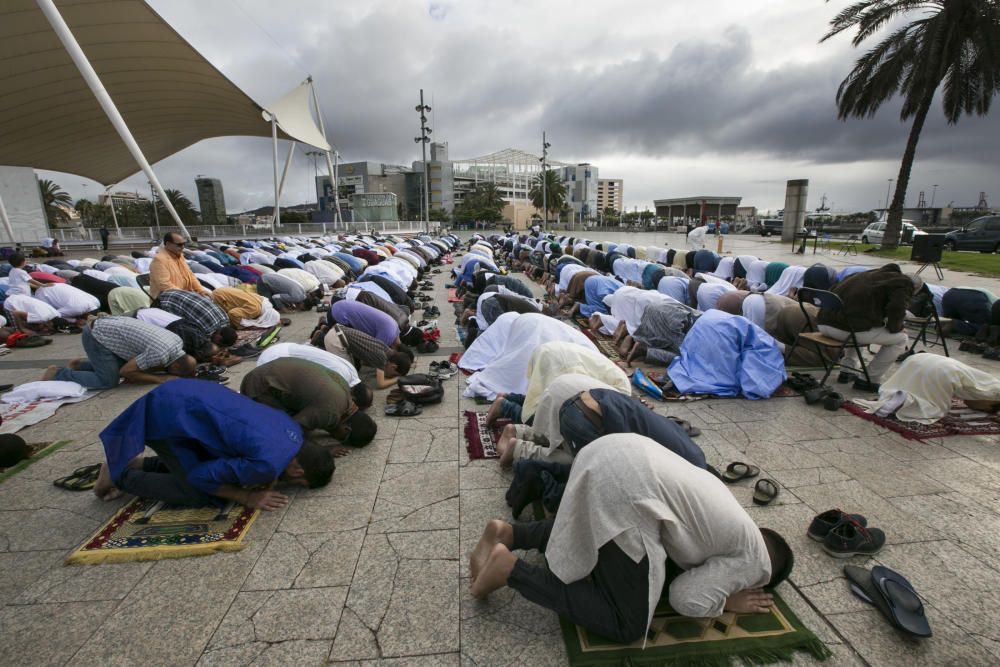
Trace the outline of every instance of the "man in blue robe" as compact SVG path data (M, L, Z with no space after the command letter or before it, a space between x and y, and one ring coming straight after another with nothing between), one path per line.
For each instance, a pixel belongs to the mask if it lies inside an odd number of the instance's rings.
M331 450L304 439L302 429L288 414L258 403L219 384L198 380L179 379L164 383L133 403L100 433L107 461L102 467L94 492L105 501L118 497L122 491L174 505L194 506L221 505L233 500L253 509L274 510L286 506L289 498L275 490L260 487L281 480L310 488L324 487L330 481L335 467ZM157 455L142 457L148 445Z

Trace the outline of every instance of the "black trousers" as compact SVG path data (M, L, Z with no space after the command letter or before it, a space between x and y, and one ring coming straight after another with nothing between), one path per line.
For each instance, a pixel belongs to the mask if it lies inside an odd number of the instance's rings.
M133 495L161 501L171 505L199 507L216 505L220 504L220 499L210 495L196 488L188 482L186 472L174 453L170 444L165 441L149 441L148 445L158 456L145 457L141 469L126 469L119 478L118 485L122 490Z
M508 585L530 601L554 611L587 630L619 643L631 643L643 637L647 626L649 581L648 557L636 564L612 541L600 548L597 564L589 578L566 584L545 568L530 565L519 558L508 580ZM545 550L553 525L552 519L545 521L513 524L513 548Z
M985 294L977 290L954 288L947 291L942 298L942 310L944 316L953 319L953 331L957 334L970 336L975 335L981 326L990 322L991 318L991 304Z

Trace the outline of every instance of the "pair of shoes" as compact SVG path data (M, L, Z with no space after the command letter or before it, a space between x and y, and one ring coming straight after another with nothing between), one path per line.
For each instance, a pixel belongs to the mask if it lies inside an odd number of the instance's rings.
M838 374L837 381L838 384L845 384L853 382L858 378L857 374L850 372L842 371Z
M394 416L407 417L420 415L423 409L408 400L403 401L387 405L384 409L384 413L389 416Z
M441 316L440 309L436 306L431 306L424 309L423 314L423 318L428 319Z
M886 542L885 532L880 529L867 527L867 520L862 515L849 515L836 508L815 516L806 534L816 541L822 541L822 549L830 555L839 558L845 558L860 555L872 555L879 552Z
M798 392L802 392L819 386L818 380L813 375L805 373L793 372L786 381L787 385Z
M995 360L1000 360L1000 347L989 347L983 352L982 356L984 359Z
M853 384L853 389L860 391L865 391L874 393L878 393L880 388L880 384L859 378Z
M230 352L235 355L244 358L252 358L258 356L262 353L262 349L248 342L236 347L230 349Z
M984 344L976 342L973 340L964 340L959 346L959 351L970 352L976 354L982 354L986 348Z
M805 401L808 405L813 405L825 400L828 396L832 395L841 396L831 388L824 385L820 386L806 390L803 394Z
M441 379L447 379L457 374L458 370L457 366L448 361L437 362L435 361L430 363L430 374Z

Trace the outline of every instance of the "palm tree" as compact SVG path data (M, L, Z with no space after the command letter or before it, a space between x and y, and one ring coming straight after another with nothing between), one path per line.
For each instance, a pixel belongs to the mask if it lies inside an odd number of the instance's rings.
M948 124L956 124L962 115L987 115L993 97L1000 89L1000 7L995 0L860 0L844 9L830 21L830 30L821 41L853 28L858 28L851 44L857 46L899 17L914 12L922 12L918 18L894 31L858 60L838 89L837 100L840 119L874 116L881 105L899 93L903 98L901 120L913 119L889 212L883 247L890 249L897 247L901 229L903 206L918 141L936 91L944 83L942 102Z
M194 207L191 201L182 193L178 190L174 189L167 189L163 191L174 208L184 225L197 225L199 222L199 213ZM158 199L157 204L157 212L162 222L171 221L165 206Z
M90 218L90 214L94 204L87 199L83 198L78 200L73 204L73 208L80 214L82 225L86 226Z
M499 214L508 203L494 182L485 181L477 184L473 195L477 208L495 211Z
M566 190L555 170L546 170L537 176L528 195L534 207L540 210L544 208L561 211L565 202ZM545 184L544 201L542 184L544 179ZM545 215L545 222L547 225L547 209Z
M58 222L65 222L70 218L62 207L72 207L73 202L69 194L64 191L59 185L48 179L40 179L39 184L40 192L46 217L50 224Z

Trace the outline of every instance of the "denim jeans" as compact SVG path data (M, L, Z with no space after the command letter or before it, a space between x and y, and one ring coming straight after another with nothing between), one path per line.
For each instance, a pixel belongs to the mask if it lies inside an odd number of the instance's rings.
M501 403L499 418L509 419L514 423L522 423L521 418L523 404L525 396L521 394L507 394Z
M84 326L81 335L81 344L88 359L81 362L78 369L60 368L55 376L54 380L75 382L88 389L108 389L117 386L120 380L119 371L125 362L99 343L93 336L91 326Z
M583 413L576 403L577 397L572 397L564 402L559 413L559 423L560 433L574 456L586 445L603 435Z

